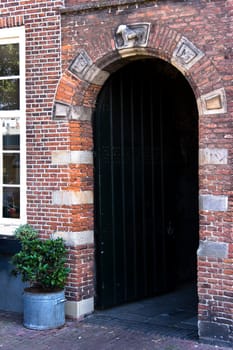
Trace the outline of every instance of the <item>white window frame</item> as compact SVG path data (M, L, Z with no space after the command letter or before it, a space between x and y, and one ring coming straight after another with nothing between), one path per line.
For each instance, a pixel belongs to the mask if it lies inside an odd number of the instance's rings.
M15 28L0 29L0 45L3 44L19 43L19 60L20 64L19 69L19 77L20 83L19 87L20 95L20 110L14 110L0 111L0 124L1 140L2 138L2 120L9 118L16 118L20 120L20 186L20 218L3 218L1 212L0 219L0 235L14 235L14 231L19 225L27 222L26 210L27 206L26 197L26 106L25 83L25 27L13 27ZM0 177L1 183L1 187L0 192L1 196L0 200L2 201L2 188L3 182L2 175L3 171L2 170L3 161L1 158ZM3 151L1 146L1 152Z

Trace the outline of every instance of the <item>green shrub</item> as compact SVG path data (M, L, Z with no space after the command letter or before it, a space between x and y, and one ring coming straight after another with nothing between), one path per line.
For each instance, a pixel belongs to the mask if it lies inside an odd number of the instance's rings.
M69 273L69 268L65 267L66 257L67 251L64 245L64 242L62 238L42 240L38 236L37 231L27 224L26 225L22 225L15 231L16 237L21 242L21 250L13 256L12 261L14 267L13 274L16 275L21 274L22 282L30 282L30 287L39 288L45 290L51 290L64 288L65 282Z

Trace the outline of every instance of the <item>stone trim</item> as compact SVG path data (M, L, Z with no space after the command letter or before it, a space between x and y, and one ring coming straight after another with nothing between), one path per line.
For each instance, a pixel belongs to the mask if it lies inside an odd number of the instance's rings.
M209 211L227 211L228 209L228 198L227 196L219 195L200 195L199 198L199 208L200 210Z
M200 113L204 115L217 114L226 113L227 111L227 103L225 90L224 88L220 88L203 95L198 98L197 102Z
M227 258L228 254L228 245L227 243L208 241L200 241L200 244L197 253L197 255L201 257L216 258L224 259Z
M94 310L94 299L92 296L91 298L82 300L80 301L66 301L65 306L65 312L66 316L75 319L79 319L84 317L84 316L89 314L93 312Z
M93 191L53 191L52 194L52 204L55 205L69 205L67 206L76 205L89 204L93 204Z
M74 12L78 13L87 11L88 10L102 10L106 8L111 8L130 5L136 5L151 2L155 4L159 1L157 0L101 0L103 1L88 2L84 4L76 5L71 7L63 8L60 10L62 14L70 13Z
M93 153L90 151L53 151L52 154L52 164L62 164L66 165L73 164L93 164Z
M132 47L134 48L127 48L119 50L118 52L121 58L131 57L138 56L138 57L143 56L147 56L148 58L148 53L146 48Z
M52 235L55 239L58 238L63 238L65 242L66 245L70 247L76 247L84 245L94 244L94 231L81 231L79 232L56 232Z
M226 149L216 149L218 148L211 149L207 148L205 149L200 149L199 152L199 165L223 165L228 164L228 150Z

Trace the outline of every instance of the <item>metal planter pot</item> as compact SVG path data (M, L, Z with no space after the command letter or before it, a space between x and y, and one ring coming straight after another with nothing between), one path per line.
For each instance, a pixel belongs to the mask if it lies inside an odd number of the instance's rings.
M64 308L65 299L64 290L53 292L34 292L27 289L24 292L23 301L24 299L24 321L23 323L26 328L37 330L43 330L57 328L63 326L65 323L65 306Z

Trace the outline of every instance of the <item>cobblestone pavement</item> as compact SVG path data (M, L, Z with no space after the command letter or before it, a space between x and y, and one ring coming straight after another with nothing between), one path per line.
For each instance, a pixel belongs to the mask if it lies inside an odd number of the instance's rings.
M82 322L72 321L67 321L64 327L55 330L37 331L27 329L22 326L22 317L18 314L0 311L0 349L7 350L11 350L15 349L20 350L67 350L71 349L90 350L114 349L119 350L183 350L229 350L229 348L199 343L196 339L185 339L163 335L161 335L156 328L148 327L142 324L136 326L135 323L127 322L108 316L103 317L97 313L86 318Z

